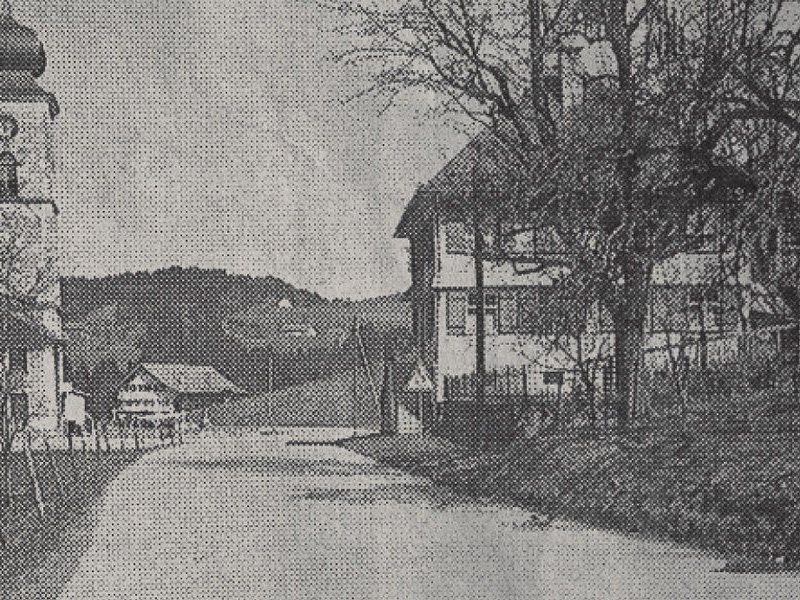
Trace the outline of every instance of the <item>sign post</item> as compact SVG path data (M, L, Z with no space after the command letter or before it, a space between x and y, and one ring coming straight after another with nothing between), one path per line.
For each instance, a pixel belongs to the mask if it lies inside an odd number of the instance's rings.
M417 410L420 426L420 433L424 432L425 427L424 420L424 393L434 391L434 385L422 360L418 360L417 365L406 386L406 391L417 394Z

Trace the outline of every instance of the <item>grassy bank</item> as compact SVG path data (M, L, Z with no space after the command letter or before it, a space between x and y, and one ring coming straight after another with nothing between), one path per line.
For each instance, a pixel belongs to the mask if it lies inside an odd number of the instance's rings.
M460 493L524 507L537 513L545 523L554 518L567 518L602 528L642 533L724 553L729 557L763 565L778 561L797 564L800 553L800 440L796 432L747 428L711 431L700 428L671 431L665 429L625 434L559 434L519 442L503 453L488 453L465 450L432 437L375 437L344 441L341 445L386 463L430 478Z
M98 454L77 452L71 455L65 451L54 451L49 455L39 451L33 454L35 470L45 504L45 518L39 515L31 475L23 453L14 453L12 461L12 505L3 509L0 518L4 544L0 551L0 586L5 594L2 598L55 598L91 539L95 505L108 484L122 470L143 454L132 450Z

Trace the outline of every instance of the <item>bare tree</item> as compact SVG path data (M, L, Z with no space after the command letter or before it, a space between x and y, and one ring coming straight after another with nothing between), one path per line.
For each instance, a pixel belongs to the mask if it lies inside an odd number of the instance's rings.
M618 424L623 425L636 416L638 386L643 356L648 284L655 264L693 247L684 234L688 219L705 205L733 195L756 213L765 180L747 148L766 144L785 153L800 132L800 99L797 95L799 26L787 21L785 0L590 0L495 3L472 0L421 0L392 5L346 0L335 7L353 19L352 30L360 41L340 58L353 64L371 66L374 84L364 92L382 98L388 106L409 89L423 89L440 97L433 114L458 113L484 126L505 150L516 194L506 207L510 213L524 212L532 224L553 213L569 217L561 231L575 254L573 277L593 287L593 294L608 306L614 322ZM577 57L603 68L576 76L585 80L578 103L565 97L573 90L552 83L563 80Z

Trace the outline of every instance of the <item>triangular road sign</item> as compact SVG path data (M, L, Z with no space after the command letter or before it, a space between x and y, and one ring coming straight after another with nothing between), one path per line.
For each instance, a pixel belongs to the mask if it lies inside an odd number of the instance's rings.
M420 359L406 386L406 391L411 392L430 392L434 390L434 386L427 369Z

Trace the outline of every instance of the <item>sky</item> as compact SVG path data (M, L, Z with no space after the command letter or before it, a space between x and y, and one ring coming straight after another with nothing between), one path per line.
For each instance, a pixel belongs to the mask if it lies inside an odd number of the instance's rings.
M62 262L63 275L99 275L173 265L213 267L250 275L272 275L330 297L362 297L402 290L409 284L406 244L391 237L401 213L416 187L436 173L466 140L447 124L422 120L417 102L409 99L383 115L372 101L345 101L370 83L368 70L346 67L331 58L346 42L335 29L335 19L310 0L19 0L13 3L15 19L35 29L45 45L49 65L40 83L58 97L62 110L56 121Z

